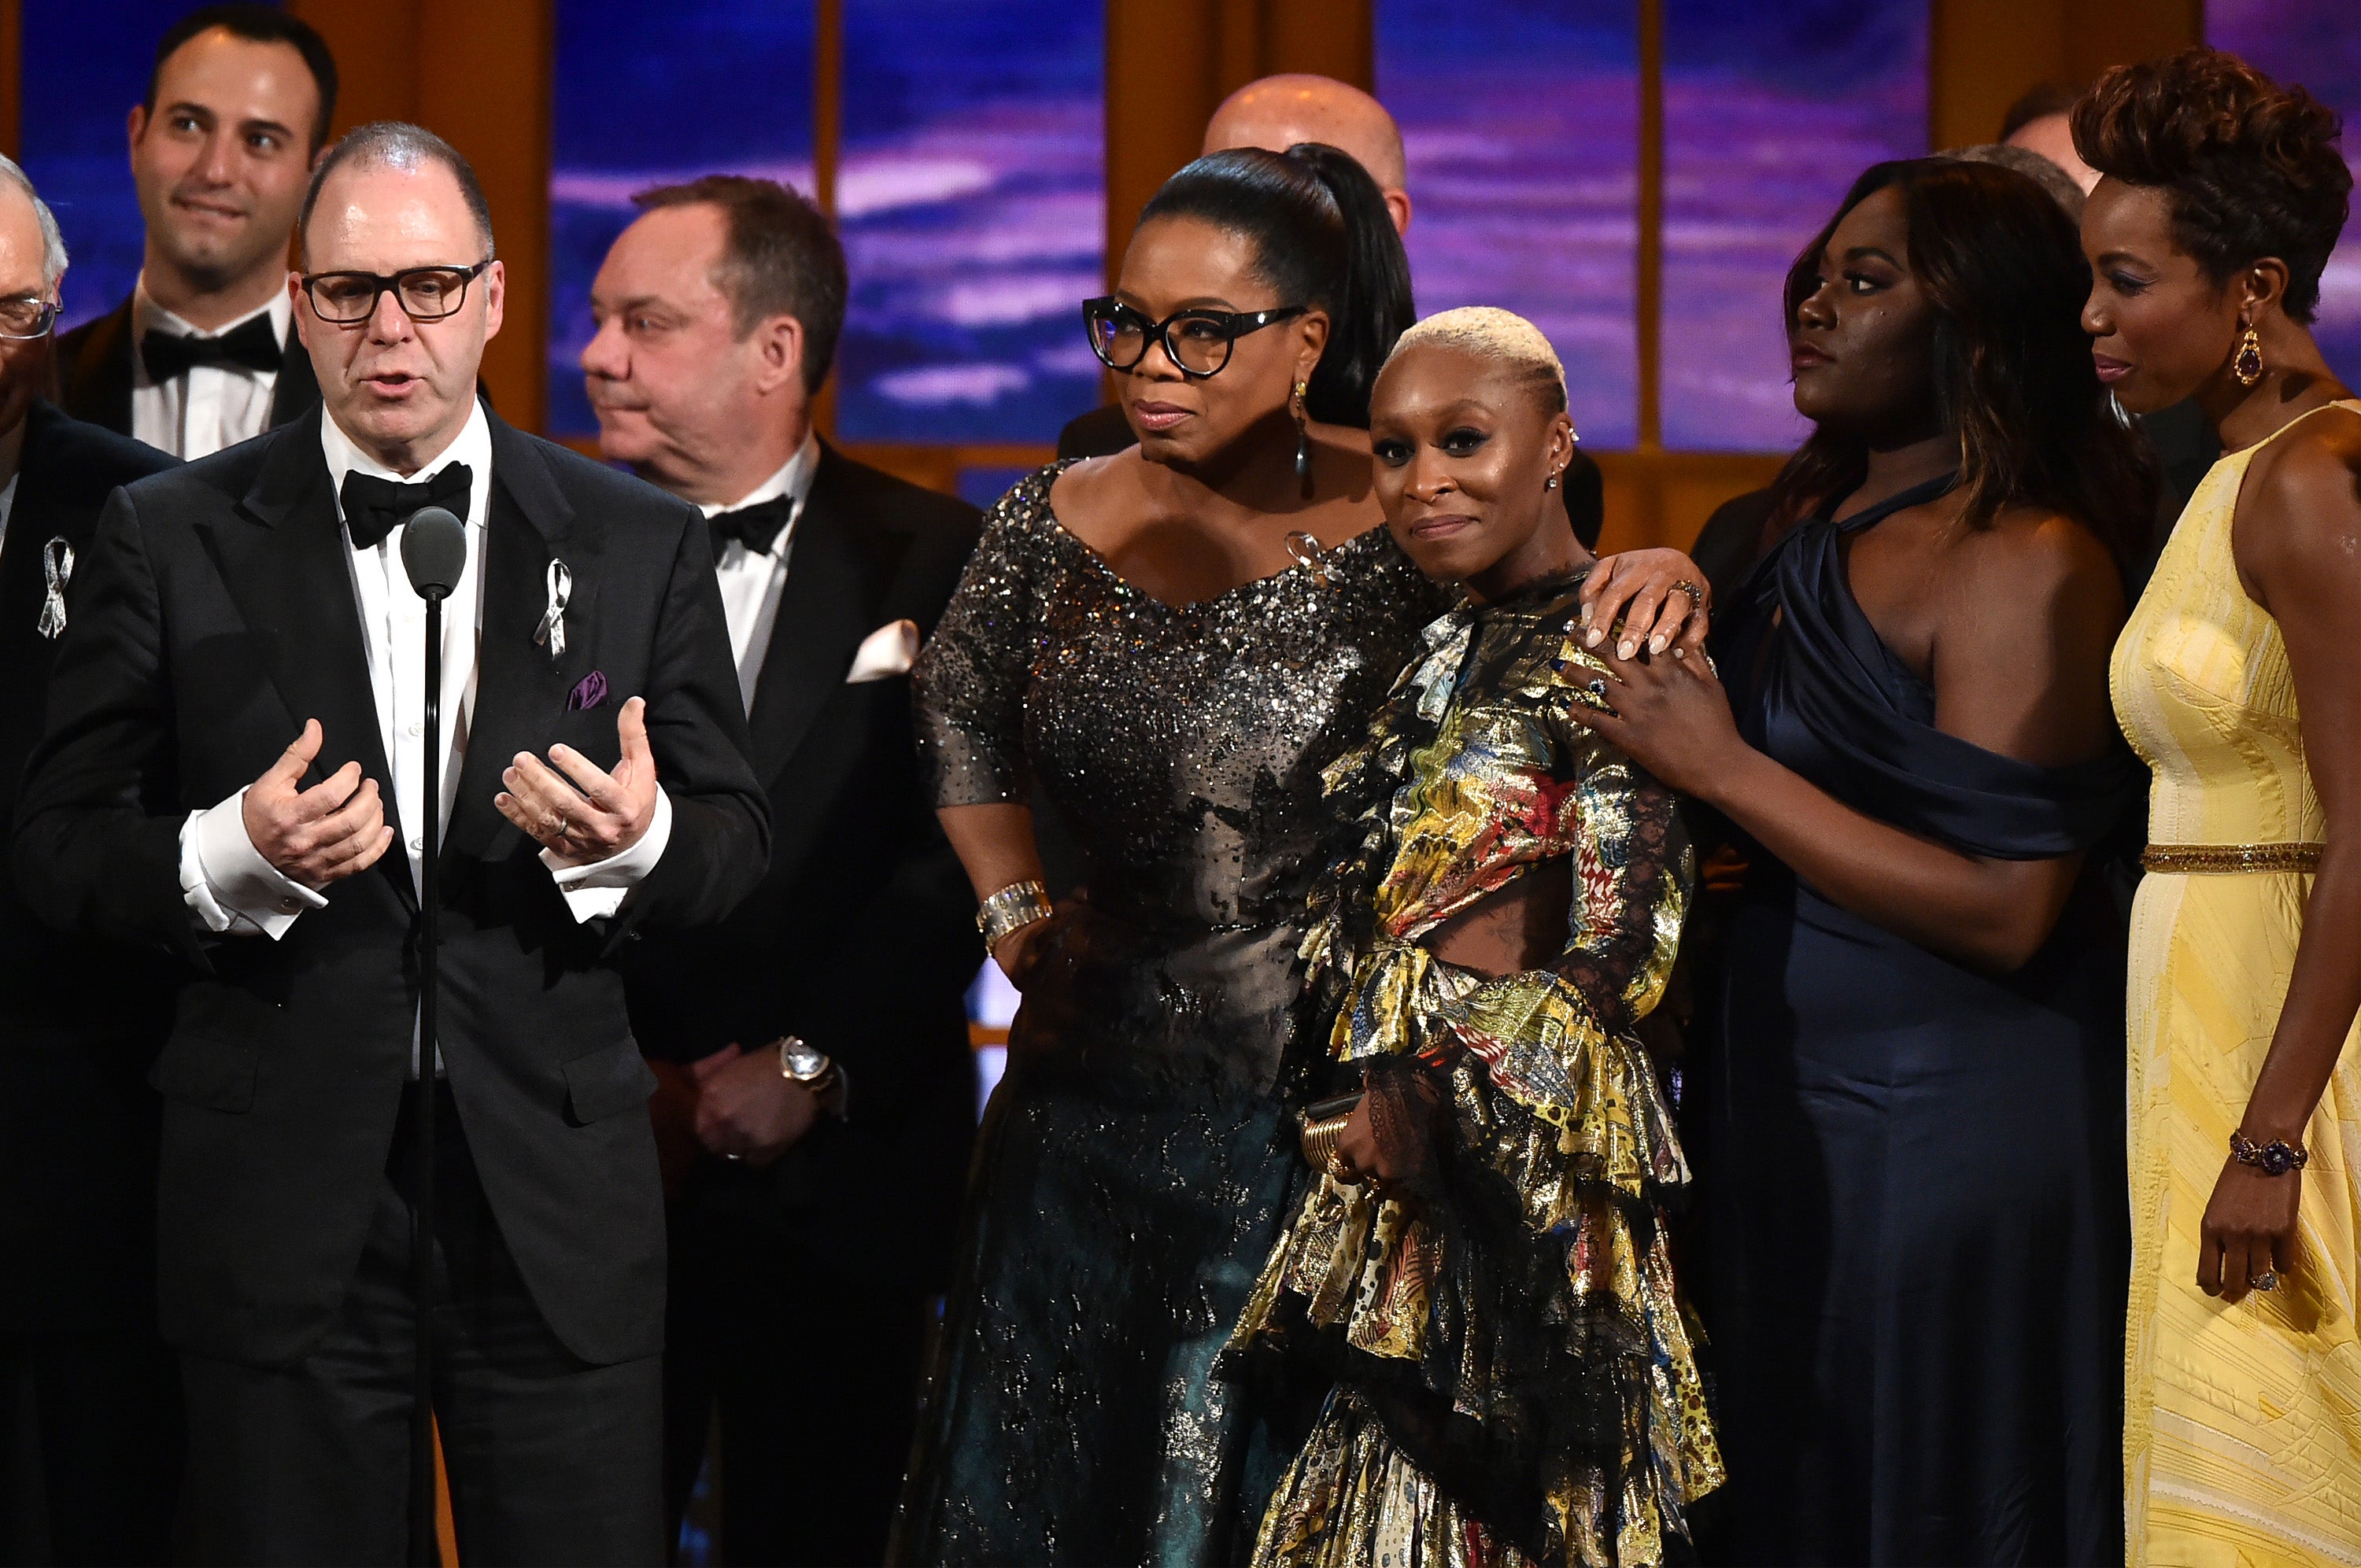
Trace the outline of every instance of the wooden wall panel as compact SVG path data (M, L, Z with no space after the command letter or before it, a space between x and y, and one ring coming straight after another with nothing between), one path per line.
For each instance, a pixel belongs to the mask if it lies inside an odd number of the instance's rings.
M482 375L502 416L527 430L539 430L544 414L554 0L290 0L291 7L322 32L337 57L341 84L335 130L389 117L417 122L450 140L475 167L492 211L509 290L504 330L487 348Z
M482 374L502 415L524 430L541 430L545 411L554 22L552 0L511 0L489 5L476 0L422 0L418 120L452 142L475 167L493 213L511 298L504 328L486 350Z
M1198 154L1206 121L1226 94L1261 75L1310 71L1370 88L1374 82L1374 33L1371 0L1106 0L1106 100L1107 276L1114 279L1137 214L1163 181Z
M22 0L0 0L0 152L14 160L21 157Z
M2027 89L2045 81L2079 90L2110 66L2169 52L2202 39L2202 0L1932 0L1930 112L1932 144L1939 148L1994 140L2007 108Z

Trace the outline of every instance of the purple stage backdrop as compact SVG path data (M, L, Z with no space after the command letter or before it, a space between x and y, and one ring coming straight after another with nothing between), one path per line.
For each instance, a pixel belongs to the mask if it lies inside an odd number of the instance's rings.
M1403 126L1413 219L1407 237L1420 315L1469 303L1500 306L1528 317L1548 335L1566 366L1571 412L1580 438L1592 448L1629 448L1638 441L1636 318L1638 99L1635 6L1623 0L1499 0L1476 7L1456 0L1377 0L1378 93Z
M838 433L852 441L1043 442L1097 398L1097 368L1080 334L1078 306L1101 282L1104 217L1102 8L1091 0L1046 0L1021 9L947 0L870 0L847 7L838 210L854 284L839 363ZM581 394L577 356L588 333L587 292L607 245L631 216L632 190L714 170L761 173L811 191L813 14L810 0L752 6L726 0L561 0L558 12L550 357L551 429L572 435L596 429Z
M21 163L58 218L71 255L60 331L115 309L130 292L139 272L144 232L128 169L126 116L143 95L157 39L192 5L192 0L106 0L99 7L60 0L22 0Z
M2279 82L2300 83L2345 117L2344 148L2348 163L2361 170L2361 10L2350 0L2208 0L2205 15L2208 42L2241 56ZM2332 367L2348 386L2361 387L2361 232L2350 222L2323 277L2314 333Z
M1927 151L1927 8L1922 0L1792 0L1772 6L1751 0L1666 0L1664 266L1661 344L1663 444L1674 450L1787 451L1806 432L1793 410L1779 294L1794 257L1827 220L1855 177L1871 163Z
M578 356L592 334L588 296L608 246L637 213L630 199L636 191L716 171L774 178L807 193L811 191L813 10L810 0L768 0L759 7L730 0L557 0L552 171L547 427L554 436L595 434L597 425L584 394Z
M1066 421L1099 401L1099 369L1080 327L1080 301L1102 291L1104 269L1104 7L1094 0L1033 0L1026 5L978 5L972 0L866 0L845 7L843 163L838 184L840 225L852 276L852 302L842 354L837 430L846 440L925 443L1050 442Z

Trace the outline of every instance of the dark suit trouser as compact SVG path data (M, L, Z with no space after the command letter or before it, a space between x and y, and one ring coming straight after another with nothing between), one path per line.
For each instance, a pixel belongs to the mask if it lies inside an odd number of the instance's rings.
M603 1367L578 1360L555 1339L526 1290L486 1201L446 1084L438 1086L434 1401L444 1449L460 1559L471 1568L510 1563L642 1564L661 1562L661 1364L655 1356ZM339 1319L315 1351L291 1368L265 1369L190 1354L182 1358L191 1433L190 1490L195 1546L204 1563L395 1564L406 1560L413 1311L409 1284L409 1216L413 1128L406 1105L357 1270Z
M675 1537L717 1409L720 1427L721 1560L735 1568L842 1568L882 1562L911 1440L932 1300L915 1289L889 1292L874 1278L828 1262L774 1231L691 1201L673 1205L666 1378L666 1497Z
M164 1563L170 1557L170 1528L181 1460L180 1387L172 1354L151 1330L0 1336L0 1416L13 1426L28 1411L27 1430L0 1432L0 1508L28 1508L40 1519L15 1519L0 1536L0 1561L14 1562L29 1550L58 1564L135 1564Z

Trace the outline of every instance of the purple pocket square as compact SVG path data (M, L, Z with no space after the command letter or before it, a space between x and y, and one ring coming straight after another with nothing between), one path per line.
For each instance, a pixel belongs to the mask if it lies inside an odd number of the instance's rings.
M602 672L593 670L574 687L568 698L567 707L569 710L588 710L596 708L603 703L608 694L608 683Z

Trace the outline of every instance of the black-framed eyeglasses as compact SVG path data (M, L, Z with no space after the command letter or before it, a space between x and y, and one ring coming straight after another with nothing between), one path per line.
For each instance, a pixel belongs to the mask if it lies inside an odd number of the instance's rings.
M1237 338L1306 313L1309 306L1290 306L1248 313L1227 312L1201 308L1178 311L1159 323L1110 295L1085 301L1082 312L1093 353L1111 369L1128 372L1142 361L1151 342L1160 341L1170 361L1188 377L1202 379L1224 368Z
M43 338L52 330L61 310L60 302L34 296L19 296L0 300L0 340L30 341Z
M445 319L462 308L468 285L492 264L489 259L468 266L428 266L406 269L390 276L347 270L303 274L300 280L316 316L335 324L357 324L373 316L379 299L389 291L413 322L424 323Z

